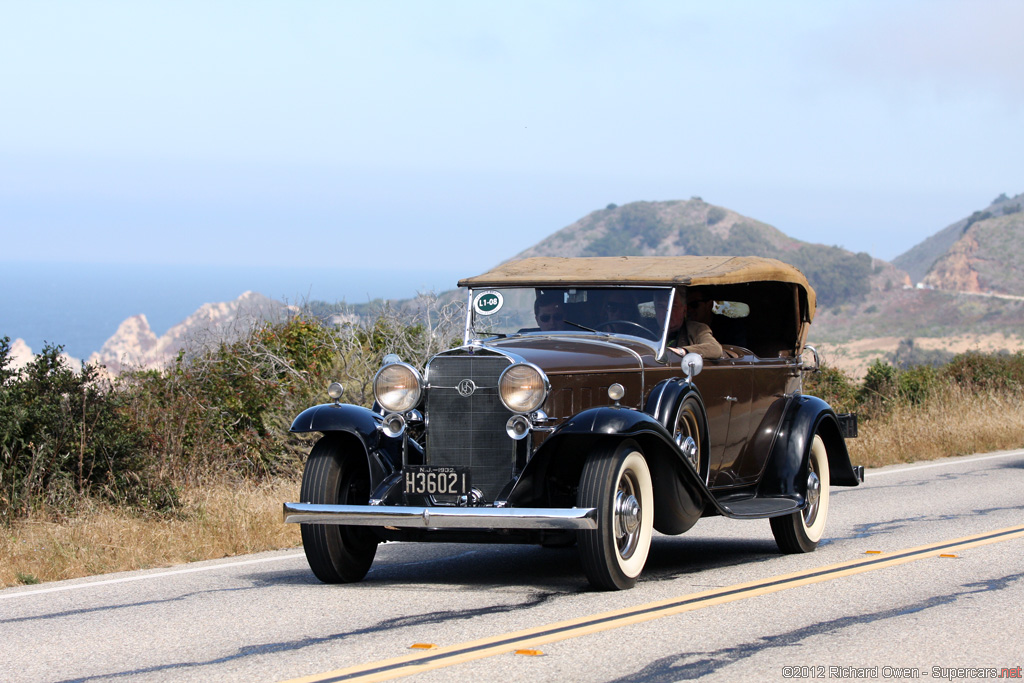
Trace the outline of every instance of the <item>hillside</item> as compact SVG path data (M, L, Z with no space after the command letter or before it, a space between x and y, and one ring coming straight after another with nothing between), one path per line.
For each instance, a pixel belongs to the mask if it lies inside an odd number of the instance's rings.
M820 306L831 306L863 300L872 289L883 289L908 283L906 275L891 266L864 253L855 254L839 247L808 243L793 239L774 227L722 207L709 204L697 197L687 201L635 202L621 206L611 205L602 210L593 212L515 256L512 260L536 256L687 255L755 255L777 258L801 269L817 292Z
M974 215L958 239L931 267L923 279L926 285L945 290L968 292L989 292L1014 295L1024 295L1024 214L1019 195L1016 202L1003 202L987 211Z
M864 373L872 360L881 357L892 358L908 348L918 349L924 359L945 360L964 351L1015 352L1024 348L1024 201L1024 194L1011 198L1001 194L989 207L951 224L894 260L894 265L905 268L918 286L874 291L862 301L818 311L809 339L826 352L827 361L857 375Z
M894 259L892 264L906 271L914 282L925 282L941 289L975 291L984 291L985 288L1007 293L1024 294L1019 277L1013 277L1014 289L1007 288L999 278L1006 275L1019 274L1024 261L1024 213L1020 212L1024 204L1024 193L1011 198L1003 194L993 200L990 206L948 226Z

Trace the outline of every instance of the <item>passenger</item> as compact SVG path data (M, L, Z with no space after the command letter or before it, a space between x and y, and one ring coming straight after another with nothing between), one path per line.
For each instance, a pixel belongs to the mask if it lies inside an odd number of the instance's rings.
M687 310L686 319L705 324L710 327L713 310L714 300L709 294L706 289L697 287L690 287L686 289Z
M564 322L565 317L563 303L564 296L562 291L553 291L537 290L537 297L534 304L535 316L540 331L557 331L566 329Z
M720 358L723 354L722 346L714 337L708 324L699 320L700 316L709 319L712 301L700 290L691 288L687 290L677 289L672 309L668 318L668 349L681 356L689 352L695 352L706 358ZM658 291L654 301L657 320L664 321L667 312L669 295L669 291Z

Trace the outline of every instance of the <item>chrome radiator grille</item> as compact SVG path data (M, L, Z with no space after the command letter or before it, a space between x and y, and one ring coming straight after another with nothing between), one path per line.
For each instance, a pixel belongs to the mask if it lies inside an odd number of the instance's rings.
M485 501L493 501L502 488L512 478L515 462L515 442L506 434L505 425L512 413L500 402L497 386L500 373L512 363L503 356L475 354L434 357L427 370L426 420L426 463L430 465L469 467L472 485L483 492ZM463 396L457 387L466 380L471 380L475 388L471 395Z

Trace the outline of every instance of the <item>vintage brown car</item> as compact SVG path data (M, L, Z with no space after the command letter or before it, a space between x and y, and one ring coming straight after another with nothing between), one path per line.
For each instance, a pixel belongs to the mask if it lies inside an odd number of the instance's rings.
M459 283L466 291L467 310L463 345L433 356L422 370L389 356L374 379L375 402L372 409L340 403L338 385L329 392L336 401L307 409L294 420L291 431L323 433L308 456L298 503L284 503L284 521L302 524L303 545L312 572L324 582L358 582L369 570L379 543L387 541L506 542L577 545L590 584L601 589L632 588L647 561L653 532L683 534L703 516L767 519L782 553L811 552L822 537L828 511L830 485L857 486L864 470L851 465L843 437L856 435L854 416L838 416L823 400L801 393L802 375L817 368L817 355L804 343L815 309L815 293L798 269L765 257L685 257L535 258L511 262ZM709 357L673 351L680 343L669 329L673 311L690 295L690 312L701 310L720 348Z

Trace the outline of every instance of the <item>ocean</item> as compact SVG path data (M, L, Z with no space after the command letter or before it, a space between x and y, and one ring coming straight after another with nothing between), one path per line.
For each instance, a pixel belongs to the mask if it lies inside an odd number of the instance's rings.
M158 336L196 311L204 303L229 301L250 290L289 303L317 300L358 304L378 298L411 298L419 291L440 292L454 288L465 272L416 270L389 271L378 269L276 267L135 265L0 262L0 337L21 338L38 354L44 343L62 345L67 354L84 360L100 348L126 318L143 313Z

